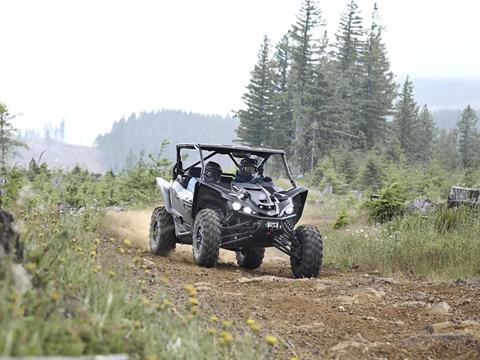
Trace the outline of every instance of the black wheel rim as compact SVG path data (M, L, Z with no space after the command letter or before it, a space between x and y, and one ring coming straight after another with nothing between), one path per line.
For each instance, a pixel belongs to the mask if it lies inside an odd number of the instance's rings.
M203 230L201 226L199 226L196 233L195 243L195 247L198 249L200 249L203 238Z
M156 219L153 225L153 232L152 241L154 245L157 245L159 241L160 231L159 232L160 226L158 219L157 221Z

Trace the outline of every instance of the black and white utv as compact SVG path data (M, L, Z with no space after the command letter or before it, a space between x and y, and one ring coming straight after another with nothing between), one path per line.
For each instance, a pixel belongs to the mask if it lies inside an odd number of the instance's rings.
M314 225L303 225L295 227L302 215L308 190L302 187L297 186L290 173L284 151L258 148L197 144L178 144L176 148L177 152L177 159L173 169L173 177L171 181L160 178L155 179L163 195L164 206L155 209L152 215L150 229L150 247L153 254L166 255L179 243L192 245L194 261L201 266L212 267L217 264L220 248L235 251L238 264L243 268L254 269L261 265L266 247L274 247L290 256L292 270L295 277L311 277L318 276L322 262L323 252L322 236ZM271 178L263 175L265 169L282 170L292 186L289 190L284 190L274 184ZM198 159L185 168L182 159L186 162L184 152L194 152ZM221 164L229 170L233 173L223 172Z

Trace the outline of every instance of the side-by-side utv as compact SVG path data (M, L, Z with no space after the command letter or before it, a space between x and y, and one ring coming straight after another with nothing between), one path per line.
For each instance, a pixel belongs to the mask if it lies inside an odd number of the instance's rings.
M150 247L153 254L166 255L175 248L176 243L192 244L194 261L201 266L212 267L217 264L220 248L235 251L238 264L243 268L254 269L261 265L266 247L274 247L290 256L292 270L295 277L313 277L319 275L323 254L322 236L314 225L304 225L296 226L302 215L308 190L296 185L289 170L284 151L249 147L196 144L177 144L177 161L173 168L173 176L171 182L161 178L156 179L163 196L164 205L155 209L152 215L150 229ZM264 175L264 171L271 169L282 169L291 184L290 190L285 190L274 184L271 178ZM187 152L198 152L198 160L185 167L181 157ZM233 169L232 173L224 172L221 163L225 169Z

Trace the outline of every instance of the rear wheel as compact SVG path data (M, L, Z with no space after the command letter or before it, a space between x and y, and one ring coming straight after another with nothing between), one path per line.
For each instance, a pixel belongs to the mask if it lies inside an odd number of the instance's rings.
M251 249L244 249L236 252L236 256L237 262L240 267L253 270L261 266L264 256L265 248L255 248Z
M149 241L151 252L156 255L166 256L171 251L175 248L176 242L175 227L172 215L168 213L164 207L157 207L153 212L151 217Z
M293 253L297 256L291 256L291 265L293 273L296 278L311 277L315 277L319 275L320 270L323 257L323 242L322 237L317 228L312 225L302 225L295 229L295 234L298 240L298 243L292 246Z
M211 209L204 209L198 213L195 219L192 240L193 257L196 264L206 267L213 267L217 264L221 240L221 228L220 217L218 213Z

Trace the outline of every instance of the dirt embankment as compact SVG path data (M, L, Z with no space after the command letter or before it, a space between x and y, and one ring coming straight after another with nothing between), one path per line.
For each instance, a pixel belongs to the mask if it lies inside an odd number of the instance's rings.
M138 271L138 276L145 277L153 288L163 276L170 279L168 286L173 294L180 294L185 283L194 284L198 288L202 311L241 323L250 317L257 319L266 333L276 334L284 344L281 356L285 358L295 355L302 359L337 358L344 359L372 358L381 359L453 359L480 359L480 288L478 283L461 281L446 283L419 281L398 277L383 277L378 274L369 274L358 272L344 272L329 268L323 268L319 279L292 279L288 257L273 249L269 249L263 265L255 271L245 271L236 266L234 252L222 251L218 267L213 269L200 268L193 263L190 246L179 246L168 258L154 257L148 251L148 229L151 211L128 211L108 214L105 226L107 231L120 239L128 238L141 250L142 261L152 268L148 275Z

